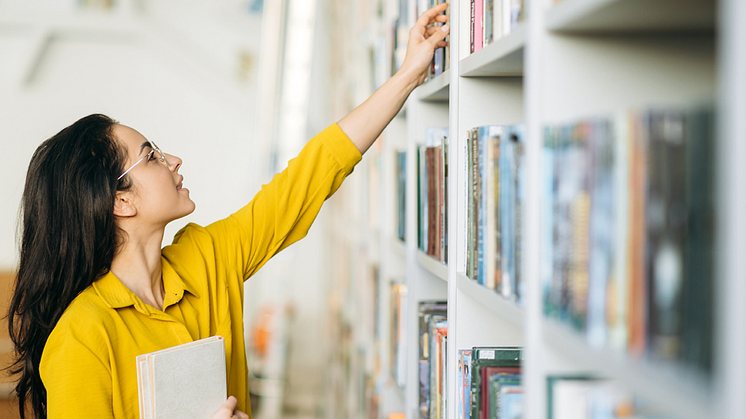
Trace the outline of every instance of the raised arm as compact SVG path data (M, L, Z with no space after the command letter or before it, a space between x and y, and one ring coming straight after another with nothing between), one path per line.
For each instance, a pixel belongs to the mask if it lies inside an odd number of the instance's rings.
M449 25L427 27L436 22L446 22L447 16L439 14L446 10L448 3L443 3L424 12L419 18L410 32L406 55L402 67L369 98L337 123L344 133L349 137L361 154L365 153L401 108L412 90L423 82L426 76L428 67L433 57L435 49L446 46L445 38L449 31Z

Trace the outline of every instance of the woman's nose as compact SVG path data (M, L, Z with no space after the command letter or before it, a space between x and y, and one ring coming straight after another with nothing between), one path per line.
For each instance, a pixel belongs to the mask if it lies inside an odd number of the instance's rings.
M169 169L174 172L178 170L182 163L182 159L176 156L166 153L164 153L170 165Z

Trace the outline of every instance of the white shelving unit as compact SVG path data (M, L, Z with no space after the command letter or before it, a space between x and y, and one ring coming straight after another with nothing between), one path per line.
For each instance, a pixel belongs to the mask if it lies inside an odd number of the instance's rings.
M418 370L417 301L437 299L448 301L448 401L456 400L457 350L479 345L524 346L525 419L547 418L547 377L559 374L593 374L613 379L625 389L643 396L664 414L684 419L746 417L746 399L740 394L746 387L746 331L738 324L746 318L746 257L746 166L740 162L746 154L746 117L746 2L739 0L565 0L555 5L546 0L526 0L526 20L514 32L471 55L458 50L469 36L470 1L451 0L451 68L414 91L402 113L384 132L383 167L380 197L387 202L381 213L381 233L393 251L381 253L380 265L392 267L386 274L407 277L407 374L402 407L408 419L418 419ZM680 366L631 357L624 353L592 346L577 331L544 316L540 278L541 220L542 192L541 159L544 126L643 107L666 106L692 106L714 102L718 111L717 240L715 371L708 379ZM522 307L465 277L466 192L464 135L472 126L526 123L526 173L522 233L525 288ZM417 249L417 192L416 149L424 142L425 128L449 125L449 265L444 265ZM406 243L391 239L395 217L393 170L393 149L407 149ZM455 403L448 403L447 418L457 418ZM382 0L384 10L396 9L398 2ZM413 24L414 2L410 2L410 20ZM377 29L391 27L385 20ZM361 0L360 7L371 6Z

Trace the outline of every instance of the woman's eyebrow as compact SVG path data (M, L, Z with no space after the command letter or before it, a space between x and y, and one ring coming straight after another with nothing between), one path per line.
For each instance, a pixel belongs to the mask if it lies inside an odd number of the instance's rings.
M152 147L149 141L146 140L146 141L142 143L140 149L140 153L137 155L141 155L146 147L151 148L153 148Z

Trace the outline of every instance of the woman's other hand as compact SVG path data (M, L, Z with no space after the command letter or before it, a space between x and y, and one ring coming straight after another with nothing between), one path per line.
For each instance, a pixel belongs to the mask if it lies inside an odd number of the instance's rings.
M447 22L447 16L441 14L449 7L449 3L443 3L426 11L420 16L415 24L410 31L405 59L400 70L405 73L408 73L417 78L419 85L423 82L427 75L427 70L433 58L435 49L445 47L447 44L445 40L450 28ZM437 22L447 23L443 26L428 26Z
M211 419L249 419L249 415L236 409L238 401L234 396L230 396L217 412L213 415Z

